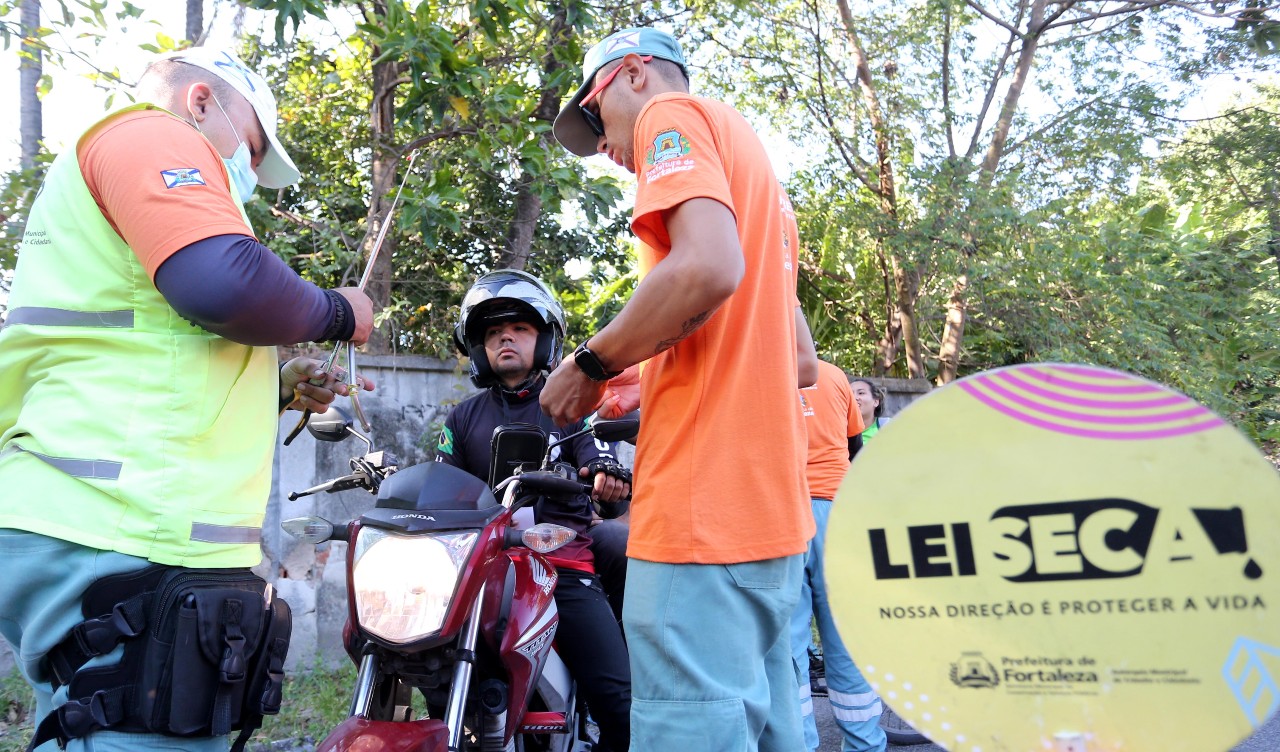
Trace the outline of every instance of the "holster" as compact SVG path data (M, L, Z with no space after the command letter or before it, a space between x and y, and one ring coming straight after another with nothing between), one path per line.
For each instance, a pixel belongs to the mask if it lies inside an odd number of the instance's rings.
M274 589L261 578L244 569L196 570L154 565L144 569L99 580L86 589L82 609L87 620L77 625L45 658L55 689L67 684L69 700L40 721L28 751L53 738L65 749L67 741L104 729L185 737L221 736L240 730L232 750L240 752L265 715L279 713L292 616L287 602L274 597ZM83 668L90 659L110 652L123 644L123 657L118 664Z

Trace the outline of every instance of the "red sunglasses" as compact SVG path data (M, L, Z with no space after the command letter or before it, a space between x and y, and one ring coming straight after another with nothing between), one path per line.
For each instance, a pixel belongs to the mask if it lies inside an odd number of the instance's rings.
M605 135L603 123L599 116L585 106L599 95L611 83L624 66L620 65L612 71L595 87L582 98L578 105L586 122L597 138ZM641 56L642 63L648 63L653 59L653 55Z

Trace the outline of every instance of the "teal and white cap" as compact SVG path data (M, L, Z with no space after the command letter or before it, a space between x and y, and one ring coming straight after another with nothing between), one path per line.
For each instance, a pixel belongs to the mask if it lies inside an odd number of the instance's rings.
M670 33L651 27L632 27L615 32L591 48L586 54L583 65L584 81L572 98L563 106L554 123L553 133L557 140L569 151L580 156L595 155L598 139L580 112L579 103L593 87L595 77L602 67L631 53L643 56L649 55L676 63L687 73L685 57L677 40Z
M260 74L246 66L238 57L223 49L204 47L193 47L188 49L167 53L160 59L171 59L199 67L215 75L241 94L252 106L267 138L268 144L267 152L262 162L255 170L260 185L267 188L281 188L297 183L301 174L277 138L277 102L266 81Z

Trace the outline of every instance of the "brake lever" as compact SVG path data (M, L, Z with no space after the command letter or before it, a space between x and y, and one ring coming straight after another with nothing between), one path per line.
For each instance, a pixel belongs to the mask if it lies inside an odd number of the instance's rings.
M370 479L366 473L359 471L355 473L337 478L299 492L291 492L288 497L289 501L323 492L328 493L335 493L356 488L365 488Z

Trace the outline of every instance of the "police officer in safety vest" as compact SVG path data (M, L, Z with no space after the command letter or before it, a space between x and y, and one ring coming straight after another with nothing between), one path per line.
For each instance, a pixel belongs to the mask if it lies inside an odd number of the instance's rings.
M27 220L0 340L0 569L0 631L18 655L19 668L37 693L37 744L96 750L227 749L229 732L241 729L240 747L264 714L276 712L289 627L288 609L248 568L257 564L279 414L284 407L323 409L344 387L307 357L278 366L274 346L311 341L366 341L372 328L372 303L356 288L323 289L303 280L256 239L241 205L258 185L283 189L300 177L277 138L276 102L265 80L229 52L195 47L153 61L140 80L137 103L97 122L53 162Z

